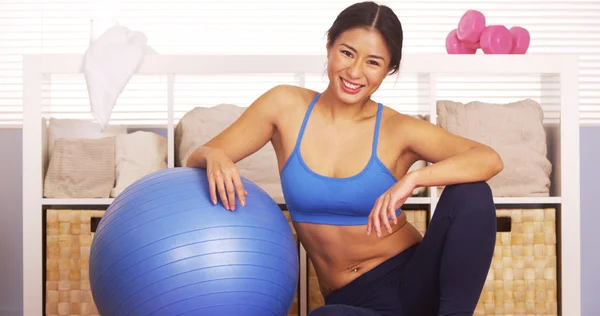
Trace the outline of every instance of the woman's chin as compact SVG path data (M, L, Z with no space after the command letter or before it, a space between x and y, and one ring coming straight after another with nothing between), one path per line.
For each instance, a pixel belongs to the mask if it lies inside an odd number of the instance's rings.
M368 94L365 86L355 90L348 89L344 89L341 82L338 81L334 84L329 86L328 88L339 101L345 104L352 105L362 103L366 97L368 100Z
M343 89L338 89L337 92L338 98L343 102L347 104L356 104L361 102L361 100L364 100L366 96L365 91L363 86L358 92L353 93L349 93Z

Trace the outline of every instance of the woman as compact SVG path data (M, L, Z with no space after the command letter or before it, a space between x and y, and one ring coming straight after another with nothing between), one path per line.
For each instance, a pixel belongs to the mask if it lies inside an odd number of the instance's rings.
M401 24L390 8L370 2L356 3L342 11L328 31L327 53L329 86L321 93L294 86L277 86L263 94L228 128L193 153L187 161L187 167L207 168L212 203L221 201L227 210L236 210L236 198L243 208L246 195L235 163L257 151L270 141L276 151L285 199L298 235L315 267L326 304L309 315L379 315L472 315L479 298L492 258L495 240L496 217L491 191L485 182L503 169L502 161L494 150L476 142L453 135L427 122L401 114L370 99L385 77L399 70L403 38ZM409 223L400 208L416 187L446 186L424 237ZM434 164L408 174L409 167L420 158Z

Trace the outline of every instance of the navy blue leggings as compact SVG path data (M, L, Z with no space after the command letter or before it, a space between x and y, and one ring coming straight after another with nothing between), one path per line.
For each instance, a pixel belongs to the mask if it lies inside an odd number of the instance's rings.
M360 276L349 284L325 297L325 305L313 310L308 316L449 316L472 316L483 288L491 264L496 238L496 214L490 187L484 182L476 182L448 186L444 189L424 237L420 243L387 260L375 268Z

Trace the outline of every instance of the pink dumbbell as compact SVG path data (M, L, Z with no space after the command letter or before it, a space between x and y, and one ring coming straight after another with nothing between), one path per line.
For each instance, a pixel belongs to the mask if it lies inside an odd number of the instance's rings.
M513 27L509 30L504 25L494 25L486 26L486 18L480 11L474 10L469 10L464 13L459 22L457 28L449 32L446 38L446 51L450 54L475 54L480 47L485 54L525 54L530 44L530 37L529 33L525 28L517 26Z
M453 29L453 30L449 32L446 38L446 49L447 53L452 54L475 54L478 49L470 46L461 41L457 36L457 29Z
M480 44L482 51L486 54L510 54L513 46L511 33L504 25L492 25L485 28L482 33L480 40Z
M509 30L511 34L512 40L512 45L511 54L525 54L527 51L530 44L530 35L527 29L522 27L516 26Z
M483 13L479 11L475 10L467 10L463 15L460 20L458 24L457 33L457 38L471 48L479 49L479 42L482 31L486 28L486 19Z

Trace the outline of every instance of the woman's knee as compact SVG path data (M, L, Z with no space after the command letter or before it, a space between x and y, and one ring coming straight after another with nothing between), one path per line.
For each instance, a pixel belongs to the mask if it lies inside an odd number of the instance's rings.
M484 181L478 181L476 182L472 182L455 184L446 186L443 191L444 193L453 195L458 198L465 199L469 198L471 199L479 197L487 199L492 199L492 191L488 183Z
M444 188L440 201L441 204L443 199L447 206L451 204L454 212L460 212L475 213L488 218L493 218L494 222L496 217L496 211L492 191L488 183L484 181L480 181L474 182L449 185Z

